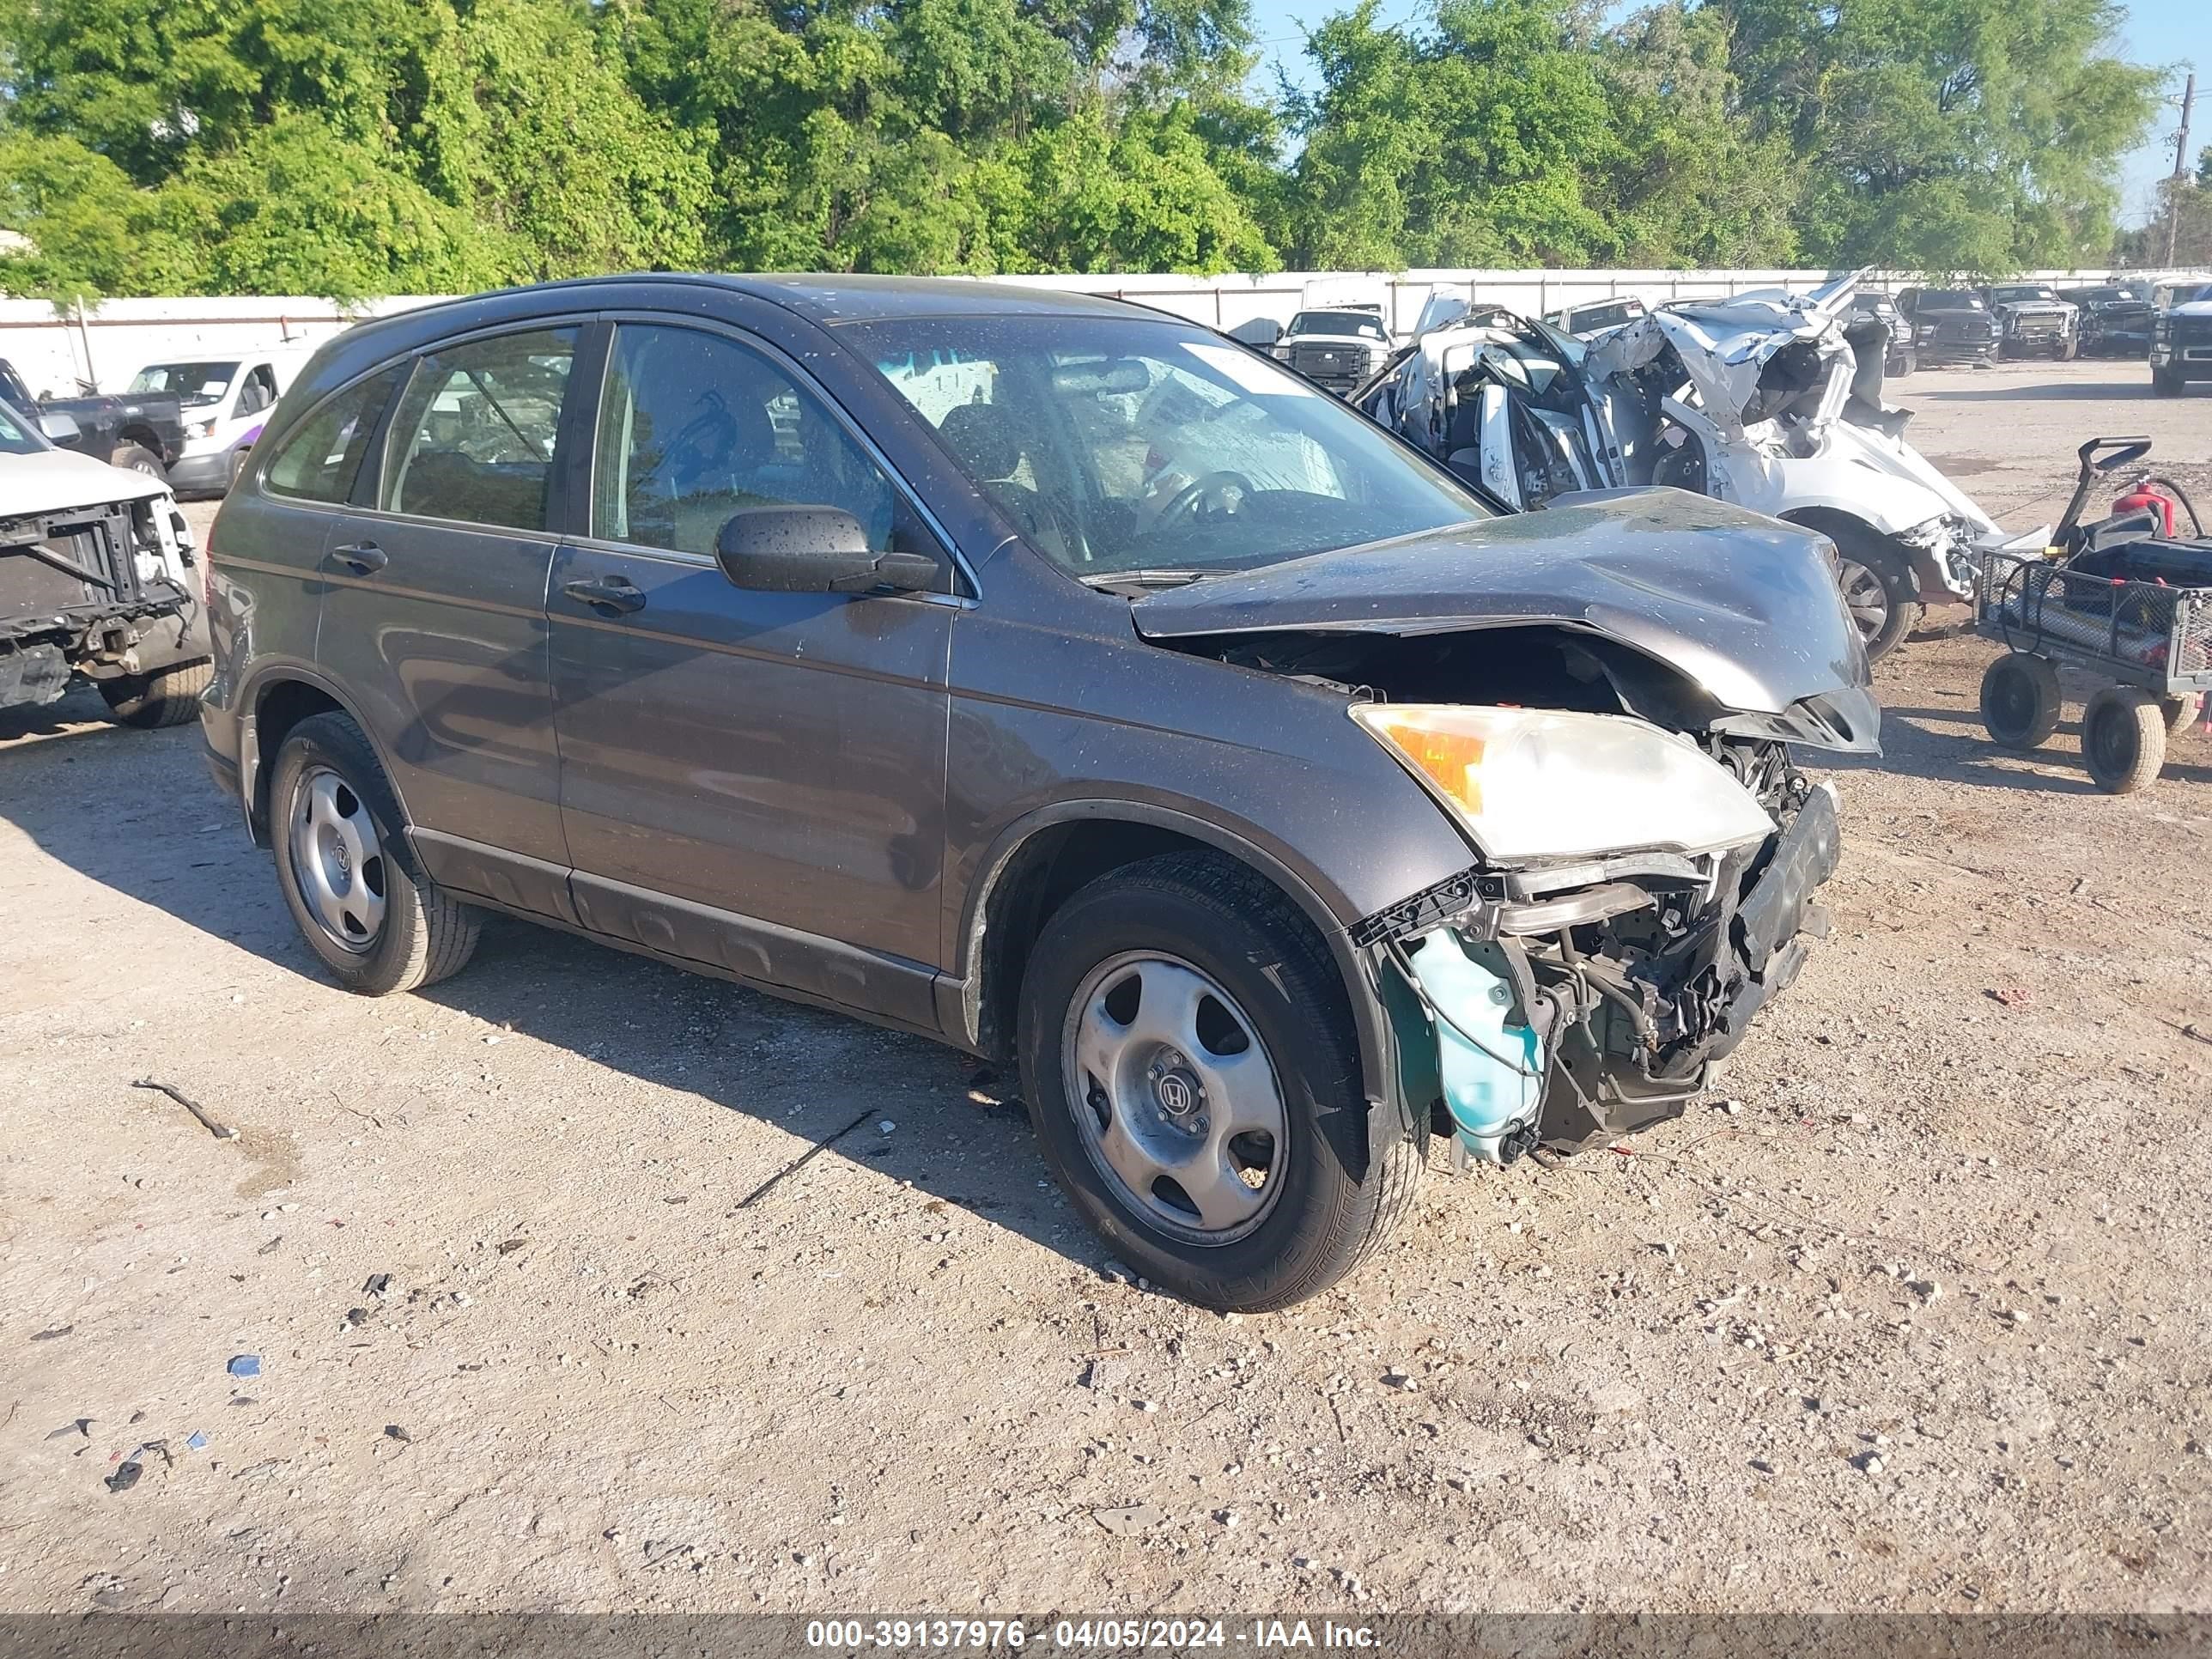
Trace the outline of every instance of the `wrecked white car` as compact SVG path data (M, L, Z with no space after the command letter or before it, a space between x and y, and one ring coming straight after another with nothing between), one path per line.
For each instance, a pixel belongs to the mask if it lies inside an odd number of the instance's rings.
M1671 484L1802 525L1826 535L1839 550L1838 583L1870 656L1881 656L1905 635L1927 604L1966 604L1980 553L2040 548L2045 529L2012 538L1904 440L1907 415L1881 402L1887 331L1876 319L1851 315L1856 278L1845 276L1803 295L1769 290L1727 301L1674 302L1587 343L1491 307L1477 319L1432 306L1413 344L1351 396L1355 405L1510 507L1528 509L1581 489Z
M76 676L92 681L118 721L135 726L169 726L192 719L211 674L210 647L191 536L168 488L160 478L60 448L27 416L0 404L0 708L44 704L61 696ZM74 437L76 422L66 414L48 414L45 425Z

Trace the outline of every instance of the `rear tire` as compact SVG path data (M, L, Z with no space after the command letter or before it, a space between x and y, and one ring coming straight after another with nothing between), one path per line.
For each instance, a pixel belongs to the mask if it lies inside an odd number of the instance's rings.
M2078 340L2069 339L2062 343L2053 354L2055 361L2063 362L2075 361L2079 352Z
M1985 672L1980 688L1980 707L1984 726L1994 741L2016 750L2033 750L2048 740L2058 726L2061 713L2060 683L2055 666L2046 659L2022 653L2009 652L1993 661Z
M2163 765L2166 744L2166 726L2160 699L2137 687L2110 686L2100 690L2087 704L2081 725L2081 750L2090 775L2102 789L2115 795L2135 793L2156 779Z
M380 996L418 988L452 975L467 963L479 940L480 913L445 894L422 873L404 837L404 823L383 768L359 726L343 714L326 713L304 719L288 733L272 766L270 797L270 829L281 891L306 942L342 987L358 994ZM358 936L344 941L303 884L316 878L303 845L313 838L314 789L328 787L353 835L346 857L332 859L342 892L360 896Z
M1176 854L1151 859L1102 877L1071 896L1047 923L1024 968L1018 1035L1024 1091L1045 1158L1082 1215L1144 1277L1206 1307L1249 1312L1287 1307L1336 1284L1386 1237L1409 1206L1425 1148L1401 1123L1373 1121L1363 1091L1357 1032L1340 975L1301 914L1278 890L1250 871L1215 854ZM1164 1131L1199 1127L1253 1085L1255 1058L1270 1085L1281 1134L1223 1141L1245 1164L1246 1185L1259 1196L1249 1219L1216 1228L1206 1221L1200 1178L1214 1174L1210 1154L1179 1152ZM1176 986L1190 1001L1195 1048L1178 1037L1162 1064L1110 1033L1170 1027ZM1209 997L1188 988L1211 983L1212 1020L1229 1034L1225 1046L1203 1031ZM1118 1022L1099 1048L1099 1009ZM1157 982L1165 988L1158 1016L1146 1012ZM1177 1225L1179 1194L1190 1218Z
M2160 699L2160 705L2165 727L2169 737L2179 736L2199 720L2203 713L2203 694L2191 693Z
M201 695L213 681L213 661L204 659L137 675L100 680L96 685L117 722L137 729L152 729L181 725L198 716Z
M167 475L160 457L151 451L136 443L123 443L112 451L108 459L111 465L144 474L164 483L167 483Z

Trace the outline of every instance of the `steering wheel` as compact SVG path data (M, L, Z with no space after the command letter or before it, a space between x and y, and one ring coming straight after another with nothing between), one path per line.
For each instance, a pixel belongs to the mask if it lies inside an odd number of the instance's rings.
M1196 522L1215 514L1200 510L1211 503L1224 517L1231 512L1225 499L1231 491L1245 499L1259 493L1249 479L1239 471L1222 470L1206 472L1177 493L1161 511L1157 520L1163 525L1182 516Z

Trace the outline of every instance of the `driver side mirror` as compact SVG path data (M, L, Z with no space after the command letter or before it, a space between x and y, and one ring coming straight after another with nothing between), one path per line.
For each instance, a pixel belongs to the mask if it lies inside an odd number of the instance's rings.
M939 580L939 565L927 556L899 551L877 553L869 548L866 530L849 512L825 505L779 505L741 509L724 522L716 541L717 561L732 586L750 591L828 593L927 591Z

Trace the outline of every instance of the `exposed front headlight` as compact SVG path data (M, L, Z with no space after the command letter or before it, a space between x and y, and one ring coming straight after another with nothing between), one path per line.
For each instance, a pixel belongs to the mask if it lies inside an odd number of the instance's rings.
M1772 832L1774 823L1758 802L1729 772L1687 740L1628 716L1477 706L1368 703L1351 708L1352 718L1390 750L1433 793L1490 859L1504 863L1652 848L1693 855L1759 841Z

